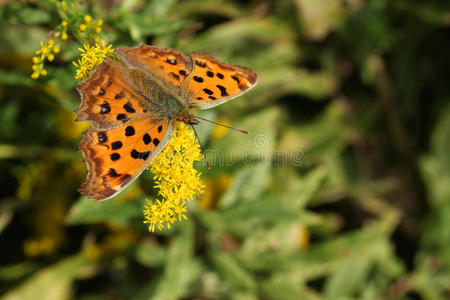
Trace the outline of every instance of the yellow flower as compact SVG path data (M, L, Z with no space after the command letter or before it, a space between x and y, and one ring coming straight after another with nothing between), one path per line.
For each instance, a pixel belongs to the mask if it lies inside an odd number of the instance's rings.
M61 22L61 26L63 27L67 27L68 23L66 20L64 20Z
M193 133L185 123L178 123L173 137L165 148L155 159L149 168L154 175L155 187L159 189L158 194L162 199L154 202L148 200L144 212L145 219L144 223L149 223L149 231L153 232L155 228L162 229L166 224L168 228L177 220L186 219L185 212L187 211L186 206L186 201L189 201L202 194L204 189L204 185L200 180L200 174L194 167L194 162L201 160L203 156L199 146Z
M60 53L60 48L55 43L53 39L49 39L46 46L43 40L39 43L41 47L40 50L36 51L36 56L32 58L33 65L32 68L33 72L30 76L34 79L38 79L40 75L44 76L48 74L44 67L45 60L52 61L55 59L54 53Z
M81 24L79 28L81 32L82 30L82 32L86 31L87 27L86 24Z
M73 63L77 69L76 72L76 79L82 79L87 78L94 67L102 63L106 57L114 58L114 49L111 48L111 45L106 46L104 39L99 42L92 46L88 44L84 44L84 48L79 48L81 54L81 58L76 62L74 61Z
M92 17L90 15L86 15L84 18L84 22L87 24L91 22L92 21Z
M61 35L61 40L67 40L68 36L67 33L63 32Z

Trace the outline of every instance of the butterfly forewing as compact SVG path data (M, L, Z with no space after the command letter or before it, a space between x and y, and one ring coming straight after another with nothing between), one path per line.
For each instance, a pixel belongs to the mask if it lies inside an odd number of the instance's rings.
M214 58L200 53L192 53L193 66L193 70L187 79L183 83L183 90L191 107L203 109L214 107L240 95L247 91L255 85L257 81L257 74L251 70L246 68L221 62Z
M129 48L130 47L123 47L116 50L117 56L129 66L135 68L146 71L151 76L159 79L161 85L170 86L168 87L174 91L172 92L180 93L181 82L188 76L192 69L192 62L190 58L185 56L179 51L174 49L166 48L163 49L146 45L141 45L141 46Z
M146 108L144 99L136 94L125 79L129 72L120 63L107 59L94 69L89 77L83 81L76 87L81 96L82 101L80 105L75 111L77 114L77 121L87 121L91 122L94 128L111 128L121 126L130 119L145 112Z

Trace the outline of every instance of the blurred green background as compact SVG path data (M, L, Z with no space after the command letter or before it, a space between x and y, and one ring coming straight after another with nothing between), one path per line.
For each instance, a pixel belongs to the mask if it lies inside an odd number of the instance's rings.
M411 299L450 299L450 1L374 0L267 0L260 1L132 0L64 1L81 20L85 14L104 21L102 37L115 48L143 43L179 49L186 54L197 50L225 61L250 67L259 74L259 84L244 96L199 115L250 131L249 136L204 124L198 126L204 150L214 155L211 171L199 164L207 190L202 198L190 204L189 220L176 223L172 229L149 233L141 215L146 199L156 195L149 171L116 198L95 204L76 192L87 172L76 147L87 124L74 123L73 109L79 105L73 61L78 58L81 44L71 33L53 62L45 64L49 75L31 79L32 56L62 20L59 1L4 1L0 2L0 293L3 299Z

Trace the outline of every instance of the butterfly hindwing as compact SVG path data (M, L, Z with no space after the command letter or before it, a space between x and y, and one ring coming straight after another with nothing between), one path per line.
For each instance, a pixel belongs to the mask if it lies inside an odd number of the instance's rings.
M128 74L126 69L118 62L108 59L94 69L88 78L83 81L76 87L81 96L82 101L80 105L75 111L77 114L77 121L87 121L91 122L94 128L110 128L120 126L131 118L143 113L146 109L144 100L131 89L125 78Z
M198 53L192 53L191 56L193 63L193 69L190 75L183 83L183 89L190 106L195 108L206 109L219 105L238 96L252 88L257 83L257 74L253 71L247 68L229 64L220 61L212 57Z
M166 145L173 135L174 128L173 121L166 120L160 121L153 121L147 118L136 118L119 127L110 130L96 129L92 128L87 130L83 133L83 139L79 147L87 164L88 172L86 182L80 187L79 191L83 194L94 200L105 200L111 198L123 189L142 173L142 172Z

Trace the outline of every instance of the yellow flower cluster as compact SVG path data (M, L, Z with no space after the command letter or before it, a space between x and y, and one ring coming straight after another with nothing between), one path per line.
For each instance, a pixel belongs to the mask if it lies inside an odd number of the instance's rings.
M40 75L44 76L48 74L44 67L45 60L52 61L54 60L54 54L60 53L60 49L59 45L55 45L54 39L50 39L46 45L43 41L39 42L41 47L40 50L36 51L36 56L32 58L33 64L32 68L33 72L30 76L34 79L38 79Z
M54 60L55 56L53 55L60 52L60 45L55 45L55 41L51 38L46 45L43 40L40 43L41 49L36 52L36 56L32 58L33 64L32 68L33 72L30 76L34 79L38 79L41 76L47 75L47 72L44 67L45 61L46 59L50 62ZM68 39L67 30L68 22L64 20L57 27L56 33L52 34L53 37L59 37L63 41Z
M106 57L114 58L114 49L110 48L113 46L111 44L107 46L104 40L100 40L100 42L93 45L85 44L84 48L79 48L81 54L81 58L77 62L73 62L74 66L77 68L76 73L76 79L82 79L87 78L95 66L101 64Z
M84 23L83 23L79 26L79 30L84 33L90 38L94 40L94 41L99 43L100 39L97 34L100 34L102 30L103 20L101 20L93 21L92 17L89 15L85 15L83 21L84 19Z
M113 51L110 47L104 47L104 42L100 39L99 35L102 31L103 20L94 21L90 15L85 15L83 19L83 23L77 27L78 21L71 25L71 29L74 35L85 42L92 41L100 45L96 49L96 53L90 52L94 55L102 55L102 51L108 54L100 58L103 60L106 56L111 56ZM36 52L37 56L33 57L33 64L32 68L33 72L30 76L34 79L37 79L41 76L47 75L47 72L44 67L45 60L52 62L55 58L55 54L60 52L59 45L55 45L55 41L51 38L46 45L42 40L41 43L41 49ZM68 29L69 23L67 20L63 20L60 25L57 26L54 32L52 32L52 37L58 38L62 41L68 40ZM81 65L76 67L83 70L81 71L77 71L77 79L81 79L87 77L86 72L87 68L81 68ZM65 1L57 1L56 3L57 7L67 12L67 5ZM103 43L103 47L101 47L101 43ZM93 66L89 71L90 72L92 70Z
M168 229L175 221L187 217L183 214L187 211L186 206L186 202L203 193L204 186L200 179L200 173L194 167L194 162L201 160L203 156L199 146L193 133L185 123L178 123L173 137L165 148L155 159L149 168L154 175L155 187L159 189L158 194L163 199L152 202L148 200L144 211L145 219L144 223L148 223L150 232L154 231L156 227L161 230L166 222Z
M58 33L60 36L61 40L65 41L68 38L67 31L68 22L65 20L64 19L61 23Z

